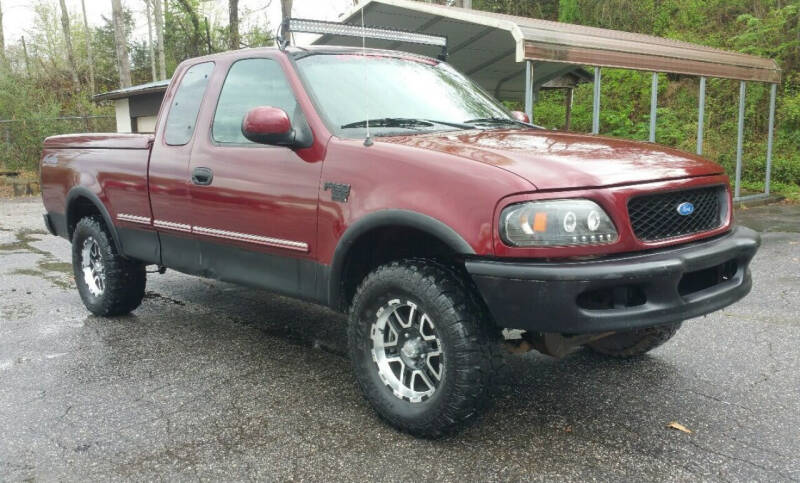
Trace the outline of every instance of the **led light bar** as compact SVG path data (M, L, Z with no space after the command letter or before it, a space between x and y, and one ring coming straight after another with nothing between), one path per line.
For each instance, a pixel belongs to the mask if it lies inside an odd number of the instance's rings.
M318 34L323 35L338 35L354 37L376 39L436 46L442 47L442 56L446 57L447 40L445 36L423 34L368 26L365 27L334 22L304 19L288 18L283 22L281 30L281 37L290 32Z

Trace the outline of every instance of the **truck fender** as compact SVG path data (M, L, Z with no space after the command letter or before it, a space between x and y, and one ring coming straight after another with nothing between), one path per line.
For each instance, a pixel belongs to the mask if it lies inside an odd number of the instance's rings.
M456 231L442 221L421 213L405 210L388 209L371 213L363 217L348 227L338 242L332 260L328 282L328 299L330 307L339 307L341 294L342 278L346 260L352 247L361 236L377 228L386 227L407 227L422 231L437 238L452 249L456 253L467 255L474 255L476 251Z
M71 227L69 222L73 211L77 206L77 200L81 198L85 198L93 204L102 217L106 227L111 235L116 249L118 253L123 253L122 248L117 230L108 211L103 203L98 196L83 186L76 186L71 189L67 195L66 202L67 236L71 242L74 227Z

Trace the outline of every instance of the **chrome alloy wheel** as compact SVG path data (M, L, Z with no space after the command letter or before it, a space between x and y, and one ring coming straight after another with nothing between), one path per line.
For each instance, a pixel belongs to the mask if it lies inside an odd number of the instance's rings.
M105 269L99 245L95 238L90 236L84 240L81 251L81 266L85 282L93 296L98 297L103 294L105 287Z
M393 299L378 310L375 322L371 326L372 356L377 366L380 379L392 390L395 396L413 403L421 402L431 397L440 384L443 373L444 361L441 342L438 337L433 321L411 301L402 302L398 299Z

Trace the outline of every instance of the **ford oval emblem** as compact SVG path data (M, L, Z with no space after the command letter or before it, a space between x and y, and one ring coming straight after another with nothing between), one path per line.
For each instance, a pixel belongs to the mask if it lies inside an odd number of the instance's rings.
M690 202L683 202L677 206L677 212L682 216L686 216L690 215L694 212L695 208L693 204Z

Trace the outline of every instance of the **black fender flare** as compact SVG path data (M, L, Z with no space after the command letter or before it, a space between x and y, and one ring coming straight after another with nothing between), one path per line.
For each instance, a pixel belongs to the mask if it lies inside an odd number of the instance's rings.
M79 198L86 198L95 206L101 215L108 230L111 234L114 243L118 253L123 253L121 242L116 228L108 211L103 203L98 196L85 187L81 186L76 186L71 189L66 198L65 207L65 215L67 222L67 235L70 240L72 239L72 229L69 223L71 211L75 208L75 201Z
M440 240L458 254L471 255L475 254L473 247L468 243L452 228L440 220L421 213L407 210L388 209L371 213L361 218L348 227L337 243L331 265L328 283L328 298L329 306L336 308L341 307L341 292L343 272L351 248L361 236L375 229L385 227L407 227L422 231Z

